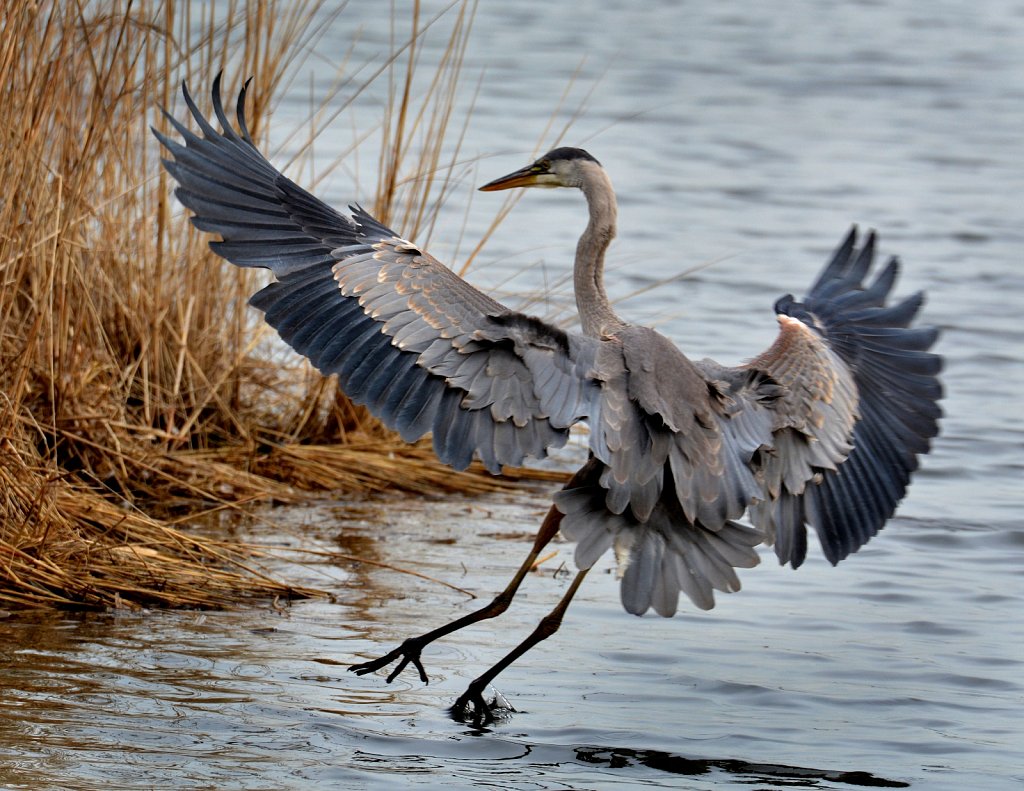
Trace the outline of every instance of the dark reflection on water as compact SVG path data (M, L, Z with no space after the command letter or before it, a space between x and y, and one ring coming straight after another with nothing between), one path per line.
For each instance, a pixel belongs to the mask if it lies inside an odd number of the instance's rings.
M637 763L666 773L682 775L703 775L718 771L734 776L736 780L746 784L768 782L777 787L796 788L820 788L818 781L827 780L836 783L862 787L889 788L909 788L909 783L879 778L865 772L828 772L797 767L744 762L735 760L693 759L656 751L644 751L590 747L580 747L576 749L577 759L589 763L605 765L615 769L626 768Z
M351 676L343 668L479 604L435 582L350 562L280 563L279 573L332 590L338 599L215 613L0 616L0 787L37 789L490 787L506 789L677 788L844 788L872 782L935 791L1024 787L1024 589L1024 525L1021 520L1024 271L1024 163L1019 144L1024 121L1024 5L1020 2L790 4L524 0L480 4L465 103L486 66L462 158L485 157L452 192L437 232L420 242L443 260L456 259L460 234L475 243L488 227L494 207L471 187L523 163L583 57L581 91L594 90L565 142L588 147L609 169L621 196L619 237L610 251L609 288L630 320L654 323L690 353L731 362L759 353L775 332L770 307L779 294L803 289L851 221L880 228L883 254L900 253L906 262L901 293L927 288L926 320L941 325L947 392L942 436L891 526L835 570L818 557L796 573L777 568L770 556L709 614L686 610L670 621L624 615L611 573L590 574L558 637L524 657L497 681L519 713L479 734L453 724L444 712L469 681L528 632L564 590L565 576L549 572L572 556L565 546L502 618L430 647L425 659L432 683ZM387 497L349 512L328 506L268 513L282 528L256 538L312 545L415 570L487 598L509 577L546 508L547 494L443 502ZM511 299L561 284L585 213L577 197L551 191L522 200L488 246L472 278ZM390 33L379 3L351 3L324 41L330 62L362 28L354 61L386 52ZM316 144L326 163L379 123L387 86L361 94L352 123L339 120ZM307 116L306 93L327 94L334 70L319 71L279 107L270 127L279 141ZM351 184L352 167L321 185L339 206L369 193ZM630 292L713 260L717 265L630 300ZM539 315L557 315L572 303L562 293L530 306ZM437 58L437 40L425 42L422 58Z

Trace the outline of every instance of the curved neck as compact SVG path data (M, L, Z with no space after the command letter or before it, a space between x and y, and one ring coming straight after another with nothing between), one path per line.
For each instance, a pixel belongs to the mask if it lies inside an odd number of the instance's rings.
M574 287L577 305L584 334L599 338L613 334L626 325L614 312L604 287L603 276L605 253L616 232L617 205L614 191L609 178L601 167L595 163L587 163L581 170L580 187L587 201L589 212L589 222L578 242L574 268Z

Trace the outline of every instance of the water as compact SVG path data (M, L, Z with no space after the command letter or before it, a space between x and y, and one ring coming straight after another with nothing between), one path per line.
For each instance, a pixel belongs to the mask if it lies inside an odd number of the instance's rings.
M428 649L429 687L407 674L388 687L380 676L352 677L343 667L480 604L438 582L347 562L282 565L281 573L335 591L337 599L229 612L19 616L0 620L0 788L310 788L314 787L675 788L1018 788L1024 779L1021 497L1024 275L1019 264L1024 234L1024 6L1021 2L788 4L548 3L528 1L481 7L467 61L464 108L486 66L463 151L479 157L427 246L445 260L482 233L500 196L475 195L471 187L527 162L574 70L581 73L555 129L590 90L586 109L565 138L601 158L621 194L620 235L612 249L610 285L630 319L656 324L690 353L730 362L754 355L772 339L774 297L804 288L851 222L880 229L882 253L899 253L906 262L900 292L927 288L926 320L940 326L947 364L944 430L898 515L879 537L836 569L816 558L795 574L766 560L710 613L685 611L672 620L626 616L606 564L588 578L560 634L513 665L497 682L519 714L482 732L451 722L443 712L469 681L530 630L563 591L572 548L563 544L503 617ZM486 598L511 574L546 506L546 492L442 501L383 498L349 512L329 504L271 514L281 527L261 538L325 547L422 572ZM578 195L552 191L525 195L487 250L472 280L515 297L563 279L584 214ZM340 52L361 25L363 58L385 51L388 30L378 3L352 3L323 46ZM304 98L297 96L279 109L280 140L302 116ZM356 115L372 124L384 99L384 88L362 95ZM323 187L334 203L358 198L344 172ZM709 261L712 267L629 300L629 293ZM351 139L341 121L339 132L317 143L325 163ZM560 294L532 310L562 316L568 301Z

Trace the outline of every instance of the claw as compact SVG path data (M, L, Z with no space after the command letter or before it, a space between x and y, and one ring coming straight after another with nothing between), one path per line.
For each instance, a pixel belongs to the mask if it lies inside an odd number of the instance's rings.
M450 715L454 720L469 724L476 728L481 728L494 722L497 714L506 715L516 712L514 708L503 695L496 691L494 697L489 704L482 695L486 685L472 682L467 689L455 702L449 710Z
M420 658L421 646L418 640L411 638L404 641L400 646L384 656L368 662L351 665L348 670L359 675L364 675L382 669L396 660L400 660L398 666L386 677L386 683L391 683L411 661L418 672L420 680L425 684L429 684L429 679Z
M491 723L494 718L490 707L479 692L469 689L455 701L450 710L450 716L457 721L472 725L479 728Z

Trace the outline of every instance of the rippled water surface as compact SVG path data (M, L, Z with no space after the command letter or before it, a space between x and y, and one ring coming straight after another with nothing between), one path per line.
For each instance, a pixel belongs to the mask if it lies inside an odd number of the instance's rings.
M566 587L572 547L562 544L506 615L427 649L428 687L407 673L393 684L344 672L349 661L376 656L404 638L478 606L511 575L547 505L546 490L445 501L386 496L348 509L331 503L263 514L280 527L261 527L257 538L328 548L384 564L280 564L279 573L332 590L338 599L210 613L9 616L0 620L0 788L386 788L390 787L595 788L831 788L1012 789L1024 784L1024 584L1024 526L1021 519L1024 268L1024 4L1007 0L971 3L804 3L484 3L466 61L465 108L482 80L464 145L466 176L426 246L453 261L484 231L498 197L473 194L473 186L526 163L576 68L581 74L554 129L586 98L586 107L565 138L601 158L620 192L620 235L610 254L610 287L628 317L657 325L691 354L732 362L757 353L775 332L770 305L779 294L804 288L851 222L880 229L882 253L899 253L906 264L900 290L928 289L926 320L943 328L941 351L947 358L944 431L897 516L876 540L835 569L817 557L798 572L778 568L770 556L709 614L686 610L672 620L625 615L607 562L587 579L560 633L499 676L498 687L520 713L481 732L450 721L444 709L476 675L533 628ZM553 191L525 195L480 259L473 281L515 297L562 283L584 215L578 195ZM361 28L358 57L373 58L387 51L387 13L379 3L352 2L320 48L340 53ZM306 99L296 93L271 120L281 140L303 117ZM352 165L322 188L337 203L367 196L351 182ZM351 141L351 124L317 142L325 163ZM358 124L376 122L384 86L359 97ZM650 291L647 286L709 261L712 267ZM568 303L558 294L531 309L556 316ZM313 89L326 92L330 77L319 59Z

